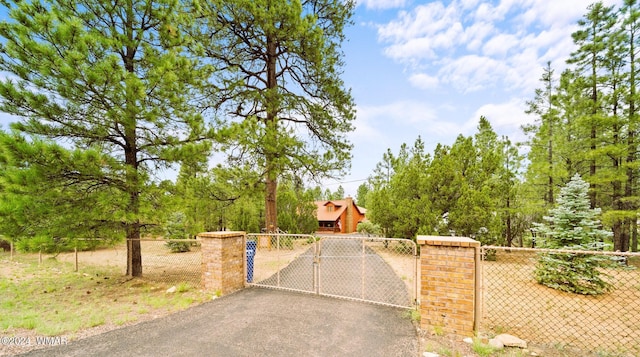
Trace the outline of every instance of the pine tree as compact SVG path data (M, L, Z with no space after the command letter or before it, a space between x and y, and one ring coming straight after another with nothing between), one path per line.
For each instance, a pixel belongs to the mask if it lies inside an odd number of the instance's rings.
M181 212L173 212L170 217L166 225L164 237L168 240L165 244L172 252L176 253L187 252L191 250L188 242L180 241L172 241L177 240L187 239L189 235L186 228L187 220L186 215Z
M166 167L188 156L202 155L210 149L208 138L213 137L191 100L198 97L210 73L210 66L204 65L194 57L186 55L189 38L181 31L189 24L182 2L159 0L134 0L118 3L95 0L79 1L50 0L46 1L3 2L11 19L0 22L0 69L6 74L0 82L0 110L22 118L11 127L26 137L25 141L43 140L47 144L60 140L73 151L72 156L61 150L47 150L48 157L42 161L43 153L33 152L24 144L21 152L14 150L10 154L17 156L32 152L32 156L21 159L28 169L41 165L42 170L29 172L49 174L41 178L51 187L65 192L66 197L92 197L97 204L77 207L76 213L95 213L89 221L75 221L87 225L104 224L127 237L127 275L142 276L140 234L151 214L142 198L155 169ZM83 157L84 161L73 160L73 155ZM95 162L88 161L92 154Z
M558 141L559 111L557 107L557 88L555 84L554 72L549 61L540 80L544 87L536 89L534 99L527 102L528 108L525 113L537 116L536 123L523 127L524 132L530 136L528 143L530 148L529 157L531 164L528 171L529 180L535 186L536 192L540 188L544 193L544 200L548 206L553 205L559 177L558 156L556 152Z
M600 228L600 222L596 216L601 213L599 208L591 209L588 195L589 185L576 173L568 184L560 190L560 194L557 200L557 206L550 210L550 215L543 218L549 223L540 223L534 224L541 241L540 248L575 250L591 250L602 249L604 245L603 240L611 236L612 233ZM609 289L609 284L602 278L598 268L604 260L602 257L590 254L570 253L542 253L535 270L535 279L541 284L559 290L581 294L592 295L604 293Z
M351 22L355 1L314 0L292 1L239 0L233 1L204 0L195 2L194 10L197 14L197 27L204 55L218 68L223 69L210 79L218 88L220 94L212 104L220 117L232 118L227 129L223 132L226 143L239 148L240 160L247 160L253 166L262 168L265 191L265 224L267 229L277 229L277 180L291 171L297 176L310 175L319 178L345 171L351 157L351 146L345 134L353 130L352 122L355 118L353 98L340 77L343 62L340 46L345 37L343 30Z
M571 35L577 48L566 63L575 64L577 73L586 73L576 81L578 90L584 94L583 100L579 103L572 103L584 108L584 115L577 119L588 134L587 145L589 149L585 151L585 159L589 164L589 173L587 180L592 183L589 193L590 197L591 207L596 207L599 203L598 191L600 186L607 179L597 177L600 156L598 154L602 133L606 129L607 116L603 109L605 105L605 99L603 95L603 87L607 86L611 73L607 71L606 59L611 38L615 32L616 17L613 11L613 6L607 7L601 1L588 6L588 12L578 22L579 29Z
M630 249L635 252L638 248L637 214L638 206L638 169L640 165L638 161L637 139L640 123L637 105L638 99L637 83L639 79L637 65L637 50L640 39L640 7L637 0L625 0L620 12L622 19L622 28L626 35L626 61L629 65L626 78L628 89L626 93L626 109L627 122L626 129L627 133L626 138L627 149L624 165L626 169L626 181L624 187L624 193L623 206L627 214L625 215L620 243L628 241L628 236L631 236Z

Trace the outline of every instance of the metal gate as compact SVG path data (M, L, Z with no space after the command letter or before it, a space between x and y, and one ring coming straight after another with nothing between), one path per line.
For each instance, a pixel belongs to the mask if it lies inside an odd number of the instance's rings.
M255 242L256 252L250 259L250 264L247 276L249 285L303 292L362 301L391 306L407 308L414 308L417 303L417 291L418 277L416 244L412 240L356 236L323 236L280 234L249 234L246 240Z

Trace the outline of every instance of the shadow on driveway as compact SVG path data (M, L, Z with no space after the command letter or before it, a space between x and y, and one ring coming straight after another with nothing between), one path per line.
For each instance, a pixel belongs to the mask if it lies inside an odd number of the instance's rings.
M90 337L61 346L32 351L26 356L242 356L418 356L418 335L405 310L313 295L258 288L249 288L175 314Z

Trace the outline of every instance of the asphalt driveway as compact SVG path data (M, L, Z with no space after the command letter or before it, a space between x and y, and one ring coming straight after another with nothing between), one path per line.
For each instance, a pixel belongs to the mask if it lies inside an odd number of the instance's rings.
M32 351L25 355L32 356L418 356L418 335L405 310L327 297L260 288L249 288L175 314L115 330L60 346Z
M368 246L363 250L362 238L351 239L342 237L338 238L324 237L318 253L318 281L318 291L320 295L332 295L399 306L410 306L412 302L404 282L394 271L389 264L372 249ZM256 283L263 286L278 287L300 291L316 292L313 275L313 263L315 259L315 249L312 247L292 261L277 274Z

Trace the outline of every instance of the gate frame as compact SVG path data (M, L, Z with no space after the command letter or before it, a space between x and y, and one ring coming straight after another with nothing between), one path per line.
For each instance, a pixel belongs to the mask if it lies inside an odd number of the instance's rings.
M313 252L312 273L313 281L311 290L304 290L284 287L280 286L280 271L287 266L278 267L277 273L277 285L267 285L254 282L250 283L245 281L245 286L252 286L305 293L356 301L360 301L379 305L418 310L420 303L419 295L420 277L420 271L419 267L420 257L418 253L417 243L409 239L377 237L358 235L319 235L297 234L269 233L249 233L246 237L247 240L255 240L257 243L257 250L260 250L260 238L263 236L269 236L269 249L281 250L280 237L286 237L305 238L314 240L308 247L313 247ZM399 305L373 300L368 300L364 298L364 288L365 280L364 275L367 240L371 241L388 242L400 242L411 244L413 260L413 270L412 275L414 282L408 292L411 303L411 305ZM360 275L362 282L361 297L357 298L335 294L321 293L321 286L322 282L321 275L321 264L322 256L318 254L321 252L322 243L325 239L340 240L358 240L361 246L362 268ZM275 248L270 246L272 237L276 237L276 241ZM380 257L390 266L392 266L381 255ZM410 259L411 255L407 255L407 259ZM245 259L245 272L247 268Z

